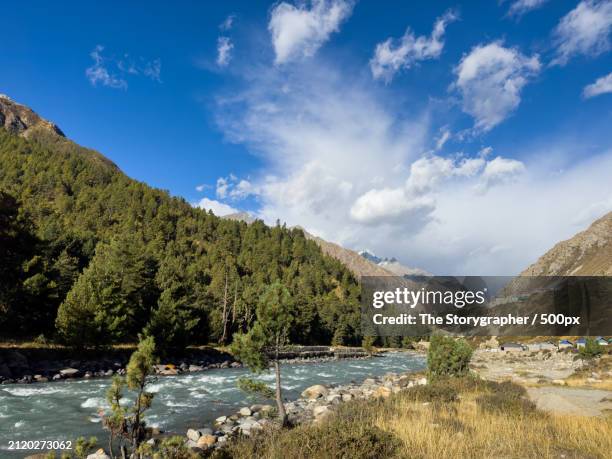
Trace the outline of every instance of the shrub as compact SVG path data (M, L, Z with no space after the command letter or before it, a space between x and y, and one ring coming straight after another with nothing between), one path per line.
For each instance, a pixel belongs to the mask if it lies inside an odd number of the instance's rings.
M428 354L428 369L431 378L446 376L461 376L469 373L469 364L473 351L469 344L463 339L454 340L454 338L438 335L436 335L431 338Z
M598 343L596 339L592 338L586 338L585 346L579 349L579 354L582 359L592 359L600 356L603 352L602 346Z

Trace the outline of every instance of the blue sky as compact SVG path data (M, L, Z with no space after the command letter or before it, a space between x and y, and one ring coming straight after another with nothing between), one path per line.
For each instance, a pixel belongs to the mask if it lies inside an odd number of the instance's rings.
M367 249L440 274L515 274L563 237L569 237L612 208L612 59L610 51L612 1L510 0L503 2L387 2L336 0L298 2L107 2L102 6L84 2L63 2L61 7L35 1L3 12L4 39L0 44L0 91L58 124L75 141L103 152L130 176L217 211L248 210L271 222L278 218L354 249Z

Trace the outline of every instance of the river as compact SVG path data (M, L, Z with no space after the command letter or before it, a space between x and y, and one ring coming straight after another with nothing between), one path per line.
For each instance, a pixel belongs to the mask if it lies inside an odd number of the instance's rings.
M98 379L83 379L25 385L21 384L0 386L0 457L22 457L33 452L15 452L7 450L10 440L73 440L80 436L96 436L100 440L105 438L99 411L108 407L104 397L110 383L110 378ZM245 368L227 368L173 376L159 377L152 381L148 390L155 393L153 404L146 417L147 424L158 427L167 432L182 434L190 427L208 427L217 416L233 414L241 407L253 404L235 385L239 377L248 375L274 386L274 376L272 372L254 376ZM393 352L378 357L357 360L347 359L313 363L282 364L282 382L285 398L296 399L305 388L315 384L347 384L353 382L360 382L367 377L383 375L388 372L400 372L423 369L426 365L423 357L413 353Z

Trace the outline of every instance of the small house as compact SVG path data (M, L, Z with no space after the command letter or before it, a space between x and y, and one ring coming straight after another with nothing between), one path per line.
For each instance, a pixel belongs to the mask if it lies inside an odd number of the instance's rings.
M560 340L558 346L559 350L571 348L575 347L574 346L574 345L571 341L564 339L565 340Z
M607 346L609 345L609 341L606 339L602 337L598 337L597 336L596 341L600 346Z
M586 344L586 338L579 338L576 342L576 347L579 348L584 348Z

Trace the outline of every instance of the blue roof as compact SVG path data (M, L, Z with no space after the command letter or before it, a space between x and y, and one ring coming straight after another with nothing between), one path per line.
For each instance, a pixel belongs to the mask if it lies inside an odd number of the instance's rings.
M577 341L577 343L586 343L586 339L584 338L579 338Z
M561 344L574 344L571 341L567 340L563 339L565 340L561 340L560 343Z

